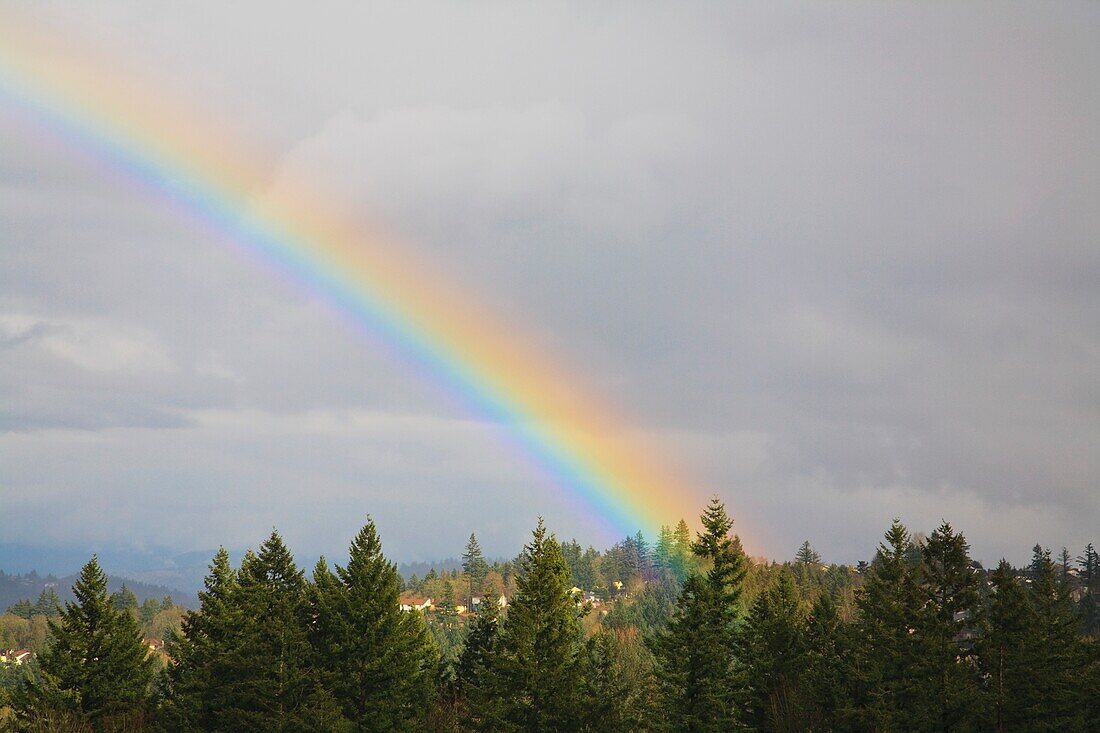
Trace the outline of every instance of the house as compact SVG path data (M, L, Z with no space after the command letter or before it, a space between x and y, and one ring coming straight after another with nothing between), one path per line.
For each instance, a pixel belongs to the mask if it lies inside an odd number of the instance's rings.
M22 665L31 655L30 650L24 649L18 650L10 650L0 656L0 662L16 665Z
M432 599L410 595L403 595L400 599L400 607L402 611L409 611L413 610L426 611L434 609L434 604Z

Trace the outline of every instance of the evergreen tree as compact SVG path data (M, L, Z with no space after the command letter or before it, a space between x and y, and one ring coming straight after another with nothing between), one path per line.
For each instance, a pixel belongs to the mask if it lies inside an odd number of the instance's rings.
M859 612L857 631L860 642L855 651L857 656L853 677L856 727L868 730L917 730L921 724L918 678L916 672L919 653L913 636L921 603L916 570L910 564L912 545L909 534L899 520L895 519L880 545L874 561L866 573L864 583L856 599Z
M673 538L671 560L671 566L674 574L679 582L683 583L694 569L691 546L691 536L689 528L685 520L681 518L673 532Z
M671 572L672 568L672 561L674 550L674 539L672 531L670 527L666 525L662 525L659 532L657 541L654 552L654 563L659 571Z
M804 678L805 700L807 704L807 730L836 731L846 730L845 724L851 711L851 703L847 688L847 681L850 675L848 652L851 646L846 627L840 622L836 605L827 594L822 593L816 599L811 609L805 628L805 665Z
M1026 594L1016 579L1012 569L1004 559L990 577L990 593L981 613L981 635L977 644L978 659L983 675L987 679L989 728L998 733L1023 733L1031 729L1023 707L1032 685L1030 663L1027 657L1030 631L1030 611Z
M161 698L157 713L157 722L161 730L182 733L223 730L220 726L222 712L235 703L221 694L219 680L228 674L228 651L239 613L234 600L237 590L237 576L231 566L228 552L221 547L214 556L204 583L204 590L198 592L200 606L197 613L188 613L183 619L181 631L172 637L167 647L171 662L161 675Z
M54 588L51 586L43 589L40 594L34 606L33 614L51 617L57 616L60 612L61 606L61 602Z
M738 539L729 535L733 523L720 500L714 497L702 516L703 530L692 545L692 552L710 567L705 573L692 573L684 584L677 606L677 611L666 631L659 633L651 642L656 659L656 672L662 700L661 709L666 727L671 730L696 732L727 730L739 722L738 702L742 692L738 654L741 639L738 627L738 604L746 571L747 562Z
M28 678L23 713L26 720L57 720L58 714L68 714L74 720L88 723L97 730L113 725L135 724L143 715L153 674L153 664L132 616L115 608L107 591L107 579L94 556L83 568L73 588L76 602L67 604L58 618L49 620L51 643L38 657L41 680Z
M810 703L803 682L803 675L808 665L805 620L800 609L798 594L792 575L784 568L770 588L758 596L752 607L747 626L746 660L748 664L749 718L757 731L771 733L805 731L811 729Z
M1021 691L1021 700L1028 729L1034 732L1079 730L1083 727L1082 708L1077 682L1078 670L1082 668L1081 644L1078 634L1078 621L1066 587L1057 578L1055 566L1048 551L1036 544L1029 572L1032 582L1028 585L1029 617L1030 622L1026 639L1026 663L1032 678L1031 684Z
M117 592L111 596L111 601L114 608L119 611L130 611L139 607L136 595L124 583Z
M500 594L491 582L486 589L485 598L478 608L474 618L469 627L469 631L455 667L455 686L460 695L471 696L480 681L484 678L486 669L493 659L500 627L500 609L497 599Z
M805 565L820 565L821 561L821 557L812 547L809 541L807 540L802 543L795 557L796 564Z
M969 547L963 535L955 532L947 522L943 522L932 534L922 548L921 581L921 606L914 639L919 648L918 657L921 679L918 695L921 715L932 731L970 730L975 722L981 682L975 662L970 653L972 630L976 622L978 598L978 579L968 554Z
M620 642L618 637L607 631L599 631L588 640L579 656L580 674L583 681L582 699L583 717L577 730L585 732L614 733L632 733L649 729L647 690L643 681L627 672L620 658Z
M347 568L337 567L334 575L322 561L314 572L313 603L313 636L325 685L356 731L395 731L416 729L420 718L429 709L439 657L419 612L400 611L398 574L395 566L384 557L375 525L369 519L351 544Z
M331 707L314 674L315 665L307 631L310 618L305 579L279 534L274 531L256 553L247 553L242 561L237 582L230 597L232 627L217 667L212 697L217 713L216 730L296 731L326 729L332 726Z
M485 691L495 704L470 709L480 728L507 731L553 731L578 729L583 711L581 680L578 659L580 644L579 613L568 584L569 573L556 538L547 534L541 517L520 558L516 592L501 626L499 640L485 669Z
M470 606L473 594L480 592L489 569L475 534L471 532L463 557L463 571L469 579L469 591L466 605Z

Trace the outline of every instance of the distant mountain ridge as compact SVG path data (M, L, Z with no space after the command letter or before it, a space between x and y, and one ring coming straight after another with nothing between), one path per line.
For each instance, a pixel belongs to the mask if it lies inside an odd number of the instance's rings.
M77 573L60 577L53 575L40 575L34 571L24 574L10 574L0 570L0 614L20 600L27 599L33 603L46 588L52 587L63 601L73 601L72 585L77 580ZM150 597L159 599L170 595L174 604L190 608L196 605L195 595L164 586L146 583L133 579L108 575L108 588L113 593L124 585L136 594L139 603Z

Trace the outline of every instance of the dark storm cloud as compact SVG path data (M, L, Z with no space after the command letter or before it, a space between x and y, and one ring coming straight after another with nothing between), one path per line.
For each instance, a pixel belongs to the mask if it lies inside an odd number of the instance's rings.
M1096 539L1100 389L1094 373L1100 350L1100 135L1098 8L1088 3L1036 9L999 3L961 7L791 4L519 8L509 5L392 5L293 12L240 5L153 10L143 3L68 7L64 23L139 60L168 87L208 102L213 117L272 146L268 191L308 181L405 236L417 250L563 360L706 486L727 497L757 552L787 557L805 536L840 561L865 557L893 514L924 530L944 516L968 534L981 558L1023 557L1032 542L1079 544ZM276 522L307 551L330 551L328 530L370 510L388 527L394 553L406 558L453 554L471 528L485 534L492 552L512 552L525 531L504 518L546 512L565 535L597 531L468 418L305 295L273 279L152 199L0 113L0 393L3 397L0 478L11 509L27 527L67 503L58 534L95 538L153 533L182 548L250 542ZM105 489L127 511L96 514L71 499ZM145 523L161 499L196 533Z

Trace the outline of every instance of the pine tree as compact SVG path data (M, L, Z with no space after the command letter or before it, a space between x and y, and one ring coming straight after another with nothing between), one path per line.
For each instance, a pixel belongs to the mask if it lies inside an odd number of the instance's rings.
M969 547L963 535L954 532L950 524L944 522L932 534L922 548L921 579L921 606L914 639L918 647L918 660L921 677L918 695L921 715L933 731L969 730L977 715L976 705L981 683L975 661L970 654L971 632L976 621L979 582L968 554Z
M749 719L758 731L771 733L805 731L811 728L810 700L804 687L803 675L808 665L805 620L800 608L797 590L790 572L784 568L772 586L759 595L753 605L748 621L746 635L749 695Z
M628 672L621 659L620 638L604 629L593 635L584 646L579 656L580 676L583 681L582 700L583 717L577 730L584 732L615 733L631 733L648 730L647 702L647 690L644 680Z
M58 713L89 723L96 729L137 721L143 717L153 676L153 663L134 620L128 612L116 610L107 591L107 579L94 556L83 568L73 588L76 602L66 604L59 617L48 622L52 642L38 659L42 677L41 681L28 679L24 715L28 720L55 719Z
M672 570L679 582L683 583L695 568L692 556L691 545L691 533L685 520L681 518L673 532L673 542L671 560Z
M654 552L654 561L658 570L670 573L672 569L672 560L674 549L674 539L672 531L670 527L666 525L662 525L659 531L658 537Z
M801 565L809 566L814 565L820 565L821 561L821 557L812 547L809 541L807 540L802 543L795 557L795 562Z
M347 568L336 567L335 575L321 562L314 573L313 602L313 641L318 652L324 683L347 718L357 731L395 731L416 729L419 719L430 706L438 660L438 655L419 612L400 611L399 583L396 567L384 557L375 525L369 519L351 544Z
M136 595L124 583L117 592L111 596L111 601L114 608L119 611L130 611L138 607L138 603Z
M976 648L980 668L987 681L988 713L990 729L999 733L1023 733L1031 729L1022 706L1032 684L1030 663L1027 657L1028 637L1030 633L1030 611L1025 591L1017 581L1011 567L1003 558L998 567L990 576L990 594L982 609L980 620L981 635Z
M247 553L242 561L237 582L230 597L231 617L234 623L215 671L212 697L218 719L216 729L233 731L240 730L291 731L324 729L331 726L331 709L314 673L315 665L307 631L310 618L305 579L279 534L274 531L256 553Z
M486 595L476 612L455 667L455 685L459 695L470 696L484 675L487 666L493 657L500 629L500 609L497 599L499 593L491 582L486 589Z
M34 605L33 613L37 615L42 615L48 617L55 617L60 613L61 603L55 589L51 586L43 589Z
M1032 581L1028 587L1030 620L1026 643L1026 662L1032 677L1032 684L1020 692L1028 730L1036 732L1078 730L1083 727L1082 708L1078 693L1077 674L1082 665L1081 644L1078 635L1078 622L1066 586L1057 579L1055 566L1048 551L1036 544L1029 572Z
M522 552L516 591L501 626L499 640L485 669L485 688L496 704L470 709L480 728L493 730L532 731L576 730L583 710L578 659L580 644L579 613L568 584L569 574L557 540L548 534L540 517L529 543Z
M846 628L840 621L836 605L827 594L822 593L814 601L805 628L805 667L803 684L806 692L808 730L835 731L846 730L845 723L850 714L851 702L848 693L847 684L850 674L849 650L851 645Z
M160 730L184 733L218 730L223 709L233 706L233 701L221 695L219 681L227 672L227 658L232 635L237 626L237 611L233 600L237 592L237 576L231 566L228 552L220 547L209 566L209 572L204 581L204 590L199 592L200 609L183 617L181 632L174 635L167 648L171 662L161 676L161 698L156 717Z
M918 679L915 674L918 652L913 635L918 623L917 617L921 604L917 579L919 569L910 566L912 547L909 532L896 518L880 544L874 561L866 573L864 583L856 599L859 612L857 631L860 642L856 650L856 665L853 671L855 718L857 727L869 730L917 730L922 722L918 707Z
M473 595L480 592L489 568L475 534L471 533L464 553L462 567L469 580L469 591L467 601L467 606L471 605Z
M692 573L685 582L678 601L676 614L665 631L657 635L651 642L657 665L656 672L662 700L661 709L666 727L671 730L696 732L727 730L739 722L738 703L742 693L738 654L740 645L740 634L737 627L738 608L747 562L738 539L729 535L733 523L720 500L714 497L702 516L703 530L692 545L692 552L710 567L705 573Z

